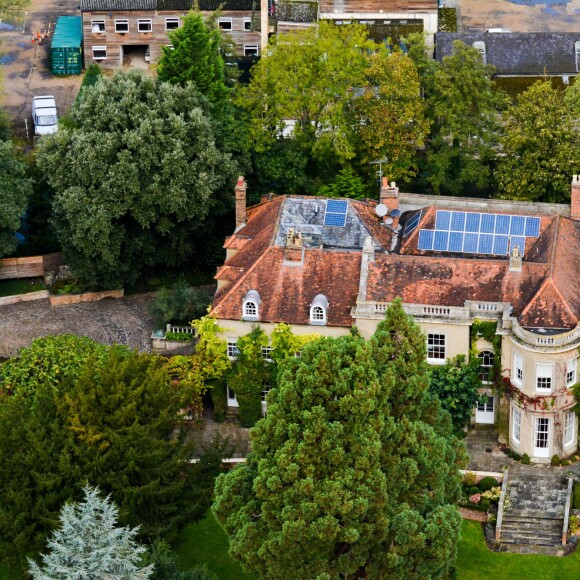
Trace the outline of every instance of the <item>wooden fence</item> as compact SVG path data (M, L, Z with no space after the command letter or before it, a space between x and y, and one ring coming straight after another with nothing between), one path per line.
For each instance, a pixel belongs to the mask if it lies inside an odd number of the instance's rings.
M15 258L6 258L0 260L0 280L36 277L43 277L46 271L57 269L60 265L64 264L61 252L39 256Z

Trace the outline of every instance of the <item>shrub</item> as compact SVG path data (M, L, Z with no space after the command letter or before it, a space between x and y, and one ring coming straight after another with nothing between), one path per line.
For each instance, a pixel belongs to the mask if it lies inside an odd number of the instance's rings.
M561 460L559 456L557 455L553 455L551 459L551 465L554 466L558 466L561 464Z
M481 500L481 494L479 493L475 493L469 497L469 501L472 503L477 504L479 504Z
M186 342L192 341L194 339L194 335L190 333L180 332L167 332L165 336L167 340Z
M213 405L214 413L214 421L219 422L224 422L227 409L227 401L226 384L217 384L210 389L210 394Z
M529 458L528 454L524 453L521 457L521 463L525 465L530 465L530 456Z
M572 516L570 517L569 526L569 532L571 535L575 535L579 530L580 532L580 518L577 516Z
M471 495L479 493L480 491L479 487L475 486L471 486L468 491L469 495Z
M574 483L573 492L573 499L572 501L573 505L573 509L580 509L580 484L578 483Z
M157 328L163 328L167 323L186 324L192 320L200 317L206 312L207 308L211 301L210 293L208 290L195 288L188 286L186 282L182 280L174 284L170 290L164 289L159 292L149 307L150 314L154 317L154 321Z
M481 508L488 510L489 508L491 504L490 499L483 497L482 499L481 497L480 504Z
M493 488L498 486L498 482L496 478L489 476L482 478L482 480L478 483L479 490L483 492L490 490Z
M473 472L466 472L464 475L464 482L468 487L472 487L476 485L477 483L477 475Z

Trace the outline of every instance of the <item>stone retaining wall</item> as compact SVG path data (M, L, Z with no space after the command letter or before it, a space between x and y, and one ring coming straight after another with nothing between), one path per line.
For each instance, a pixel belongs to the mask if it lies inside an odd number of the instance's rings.
M23 302L44 299L48 298L49 294L48 290L42 290L40 291L32 292L28 293L9 296L3 297L0 298L0 306L8 305Z
M96 292L87 292L78 294L48 295L52 307L57 306L74 304L84 302L98 301L107 298L122 298L124 295L124 289L114 290Z

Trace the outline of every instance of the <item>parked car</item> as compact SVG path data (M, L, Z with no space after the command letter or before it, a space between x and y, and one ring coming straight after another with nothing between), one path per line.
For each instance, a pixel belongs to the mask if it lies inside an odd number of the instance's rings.
M44 135L56 133L58 129L58 122L55 97L46 95L48 96L39 96L33 97L32 110L32 114L34 126L34 131L35 135Z

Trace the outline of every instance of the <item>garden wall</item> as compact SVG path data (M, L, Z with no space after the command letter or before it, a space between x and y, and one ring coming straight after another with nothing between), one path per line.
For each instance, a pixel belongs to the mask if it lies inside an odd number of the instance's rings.
M0 280L9 279L33 277L43 277L46 271L56 269L64 263L61 252L40 256L36 256L16 258L6 258L0 260Z
M122 298L124 295L124 289L114 290L96 292L88 292L77 294L49 295L51 306L59 306L91 301L98 301L107 298Z

